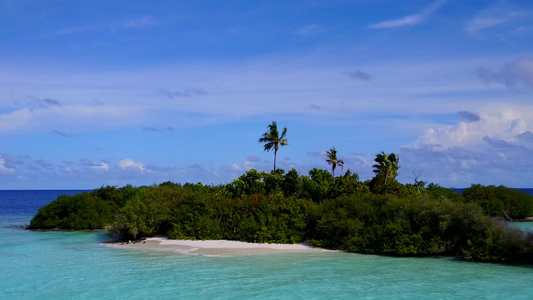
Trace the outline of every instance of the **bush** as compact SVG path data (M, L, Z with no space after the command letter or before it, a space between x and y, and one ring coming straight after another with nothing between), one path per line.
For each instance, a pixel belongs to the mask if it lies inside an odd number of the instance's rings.
M117 208L117 204L112 201L106 201L89 192L78 194L72 196L68 195L62 195L56 200L45 206L41 207L36 215L32 219L30 223L29 229L65 229L70 230L93 229L102 229L108 224L112 223L113 214Z
M520 231L510 230L505 225L486 216L480 207L474 204L455 203L446 199L436 200L421 198L407 199L389 195L362 194L345 196L320 204L313 217L314 222L309 238L313 245L355 252L406 256L423 255L459 255L469 260L513 262L515 261L530 262L533 249L533 243L525 239Z
M471 203L475 203L481 206L486 213L491 216L504 218L513 220L516 219L523 219L533 215L533 196L518 190L501 186L490 186L472 185L471 187L463 190L462 194L466 202Z

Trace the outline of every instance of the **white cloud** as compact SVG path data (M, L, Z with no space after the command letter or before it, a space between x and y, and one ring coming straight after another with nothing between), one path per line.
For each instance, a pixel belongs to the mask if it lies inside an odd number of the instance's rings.
M102 162L100 163L90 167L91 168L94 170L101 171L109 171L109 167L107 163Z
M428 129L425 134L412 144L401 149L402 165L409 169L423 170L425 178L421 180L428 180L447 186L463 187L468 186L472 183L493 184L502 184L514 187L521 182L529 182L526 178L531 177L531 171L533 163L529 158L533 155L533 132L533 105L515 106L503 105L480 108L479 121L473 122L461 122L452 126L444 126Z
M232 164L230 164L229 167L231 170L237 170L237 171L242 169L238 164L234 163Z
M479 112L479 121L475 122L460 122L456 125L437 128L431 128L426 131L427 132L412 145L416 148L425 145L429 145L436 149L444 149L477 145L485 143L483 138L488 137L511 142L516 141L518 135L528 131L533 131L533 105L521 107L514 107L504 104L490 108L487 112Z
M261 159L257 156L253 155L249 155L243 162L243 167L245 170L256 169L257 169L261 162Z
M440 8L441 6L445 4L446 0L440 0L434 2L419 13L417 14L406 16L401 18L384 21L378 23L372 24L368 27L376 29L391 28L397 27L409 26L418 24L428 19L430 15Z
M473 109L460 97L447 97L446 93L453 93L486 91L486 87L471 76L471 71L487 60L468 59L453 61L422 61L415 63L378 63L371 65L351 64L344 62L325 64L320 59L309 61L261 60L232 65L216 64L206 66L201 64L161 67L135 71L117 70L111 71L55 72L42 75L43 71L31 66L22 67L28 75L23 76L12 67L0 69L0 93L15 95L18 106L2 104L12 110L0 110L0 133L17 132L51 132L55 130L75 135L81 132L90 132L123 128L179 128L221 124L249 117L274 115L319 115L334 120L349 121L354 115L386 114L385 108L396 113L427 113L433 111L443 112L443 107L453 112ZM343 71L347 69L358 70L372 69L372 77L380 78L367 85L356 85ZM28 90L41 96L36 99L56 99L61 105L20 107ZM198 97L176 97L172 99L160 92L161 88L182 92L191 87L199 87L208 92ZM370 79L369 73L356 73L357 79ZM432 105L425 105L428 97L432 99ZM315 122L316 118L306 118L307 122ZM100 104L95 103L94 99L100 99Z
M475 37L481 37L482 32L487 30L510 22L514 22L521 19L526 18L531 15L531 13L520 8L512 6L506 1L498 1L497 3L479 12L477 16L467 22L464 27L465 32Z
M33 117L31 111L25 108L19 110L8 113L0 114L0 131L5 132L13 131L26 125Z
M31 131L63 133L56 128L64 126L68 126L69 130L75 128L82 126L88 129L92 128L97 129L102 126L119 126L125 123L131 123L133 118L138 112L138 108L125 106L101 106L79 105L65 105L63 106L52 106L35 109L22 108L11 112L4 113L0 113L0 133L15 132L24 132Z
M142 163L133 161L134 160L128 159L123 159L118 162L117 167L122 170L134 170L143 173L148 171Z
M15 168L10 167L6 166L6 162L3 157L0 156L0 174L12 174L16 173L16 172Z
M482 30L504 23L510 18L506 17L476 17L467 23L465 27L465 31L472 35L475 35Z

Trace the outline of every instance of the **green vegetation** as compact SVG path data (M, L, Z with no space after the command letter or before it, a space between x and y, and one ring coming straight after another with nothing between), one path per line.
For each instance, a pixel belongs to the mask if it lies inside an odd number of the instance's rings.
M387 156L384 152L380 152L382 153L377 154L374 160L377 163L373 167L376 174L375 179L381 181L386 185L389 179L395 179L398 174L399 164L399 158L396 154L392 153Z
M523 232L507 228L499 219L509 216L522 218L533 214L533 196L503 187L473 185L461 195L451 190L430 183L427 187L399 183L391 176L387 183L382 182L378 192L370 192L375 180L364 183L348 169L344 175L336 177L326 170L312 169L308 176L300 175L294 169L286 173L281 168L271 173L250 170L227 185L207 186L200 184L178 184L166 182L159 185L136 187L127 186L122 188L105 187L73 196L61 196L55 201L41 208L30 224L30 229L93 229L105 227L113 240L129 240L158 235L179 239L224 239L254 242L293 243L308 241L313 245L352 252L405 256L438 255L456 255L470 260L486 261L533 263L533 233L526 236Z
M56 200L41 208L31 221L28 229L61 229L70 230L93 229L101 229L114 222L114 215L118 208L123 206L140 190L129 185L118 189L109 186L96 189L91 192L86 192L72 196L68 195L61 195Z
M533 203L531 200L531 196L525 193L524 192L502 186L482 186L478 184L470 186L472 187L463 190L462 195L466 203L475 203L482 207L486 214L496 217L504 217L509 220L522 219L533 215Z
M447 200L437 200L425 197L409 199L404 199L391 195L363 194L365 195L346 195L324 203L315 216L316 222L309 238L313 244L330 248L343 249L352 252L395 255L417 255L459 255L469 260L488 261L520 261L532 263L533 239L526 240L520 231L508 229L499 222L484 215L478 206L470 204L456 204Z
M283 169L275 169L278 148L287 144L285 127L279 135L276 122L272 122L259 140L267 151L274 150L274 170L269 173L252 169L230 183L218 186L205 186L200 183L183 185L167 182L158 185L138 187L126 186L122 188L105 187L73 196L64 195L39 210L30 223L29 229L66 229L70 230L106 228L111 240L120 241L160 235L175 239L222 239L269 243L296 243L307 241L316 246L353 252L405 256L440 255L453 255L476 261L515 262L533 264L533 233L526 234L509 228L500 219L522 219L533 215L533 196L505 187L473 185L459 194L452 190L418 180L422 173L413 171L415 184L401 184L396 179L399 167L399 157L393 153L388 155L383 152L376 155L374 168L375 178L362 183L358 175L348 170L342 176L334 177L336 167L344 167L344 162L337 158L337 149L331 148L327 153L327 162L332 167L331 171L313 168L306 177L293 169L286 173Z

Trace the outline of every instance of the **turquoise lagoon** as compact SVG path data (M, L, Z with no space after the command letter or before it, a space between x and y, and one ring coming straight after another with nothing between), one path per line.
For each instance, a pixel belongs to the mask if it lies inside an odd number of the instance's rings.
M21 225L27 224L38 208L56 198L58 194L77 192L73 191L0 191L0 299L503 299L533 299L533 268L529 266L480 263L469 262L447 257L421 258L401 258L333 252L226 256L187 255L149 250L111 248L101 242L107 238L103 232L34 232L21 229Z

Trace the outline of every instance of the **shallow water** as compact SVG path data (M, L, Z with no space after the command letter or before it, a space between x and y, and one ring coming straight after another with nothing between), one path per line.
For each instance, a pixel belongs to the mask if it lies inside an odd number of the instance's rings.
M508 222L507 225L513 228L519 229L525 232L533 232L533 222Z
M533 268L527 266L475 263L462 261L452 258L400 258L342 253L299 253L235 256L225 257L175 254L150 250L111 248L100 242L106 238L103 232L34 232L21 229L15 225L27 224L39 206L32 208L28 203L39 203L38 198L47 203L57 197L50 193L45 196L32 192L16 200L21 202L24 197L33 197L31 201L24 202L25 209L17 212L16 208L9 211L5 210L6 204L0 204L0 299L188 299L400 299L531 299L533 295ZM8 201L4 191L0 191L0 203ZM18 206L8 198L12 207Z

